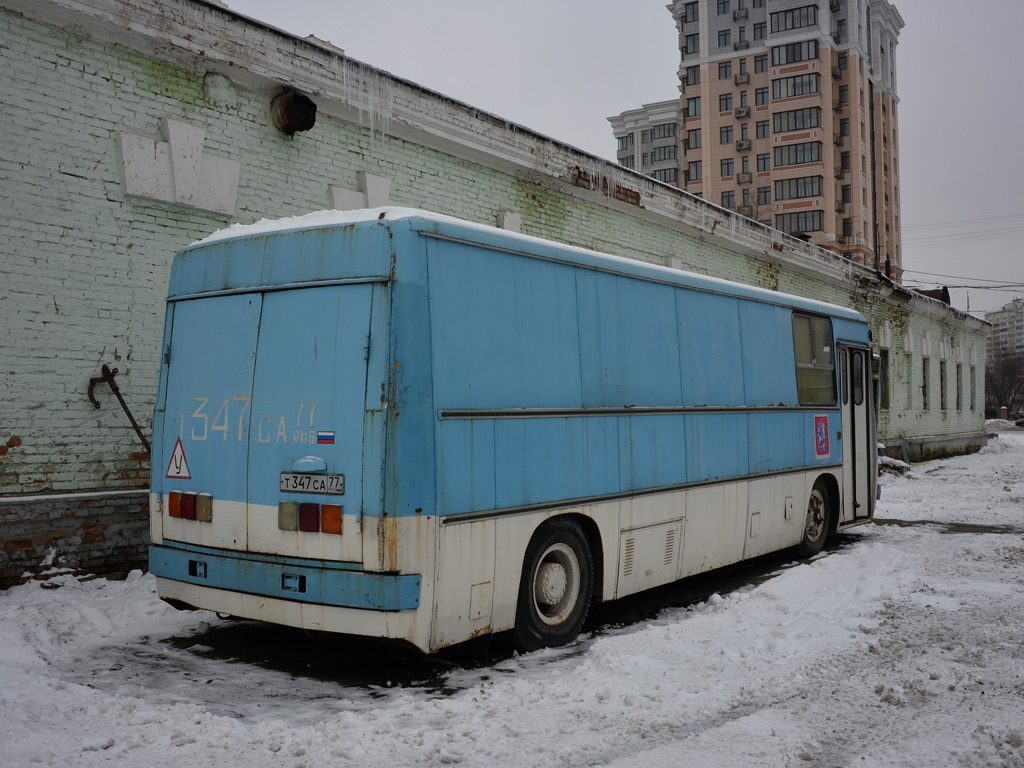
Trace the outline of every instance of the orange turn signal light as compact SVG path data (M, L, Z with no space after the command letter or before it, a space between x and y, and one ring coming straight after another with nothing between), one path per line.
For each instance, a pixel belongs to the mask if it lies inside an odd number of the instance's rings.
M182 494L180 491L172 491L168 496L168 504L167 502L168 513L171 518L181 518L182 516L181 506Z
M322 533L338 534L342 534L342 506L338 505L324 504L321 510L321 520L320 525Z

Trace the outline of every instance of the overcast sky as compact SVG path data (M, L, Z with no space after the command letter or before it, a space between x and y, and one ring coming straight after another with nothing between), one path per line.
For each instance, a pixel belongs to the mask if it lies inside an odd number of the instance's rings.
M312 33L344 49L350 56L597 155L614 159L615 145L606 117L649 103L678 97L678 47L674 23L664 0L521 0L505 4L465 0L292 0L226 0L232 9L302 37ZM1024 283L1024 74L1019 60L1024 26L1024 0L895 0L906 23L897 48L905 283L924 287ZM995 310L1016 296L1024 297L1024 286L1004 291L951 288L954 306L976 313Z

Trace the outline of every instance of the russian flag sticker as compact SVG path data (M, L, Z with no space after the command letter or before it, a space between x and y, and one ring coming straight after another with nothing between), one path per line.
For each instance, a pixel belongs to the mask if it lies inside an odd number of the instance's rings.
M333 445L335 441L335 431L317 431L317 444L324 444Z

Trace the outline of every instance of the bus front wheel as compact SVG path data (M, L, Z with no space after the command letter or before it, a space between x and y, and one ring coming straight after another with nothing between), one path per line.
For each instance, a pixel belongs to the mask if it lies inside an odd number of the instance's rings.
M828 488L824 481L818 480L814 485L808 500L803 535L800 543L797 548L800 556L804 558L812 557L822 551L830 528L830 501Z
M579 523L570 519L555 519L542 526L534 535L526 551L519 591L514 636L516 647L523 652L568 643L577 636L588 613L593 583L593 566L589 543Z

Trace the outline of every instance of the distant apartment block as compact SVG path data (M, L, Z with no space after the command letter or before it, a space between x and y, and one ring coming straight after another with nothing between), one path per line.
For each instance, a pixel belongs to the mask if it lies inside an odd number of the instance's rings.
M988 358L1002 353L1024 354L1024 299L1018 298L1005 305L998 311L985 314L985 320L993 326L986 332L986 353Z
M679 131L681 120L679 99L645 105L639 109L628 111L610 119L618 144L616 159L620 165L637 170L660 181L677 185L680 179L682 149L679 138Z
M668 5L679 31L681 100L653 103L609 119L618 143L617 159L621 164L677 186L707 200L831 250L900 281L902 276L900 230L896 48L904 20L889 0L676 0Z

